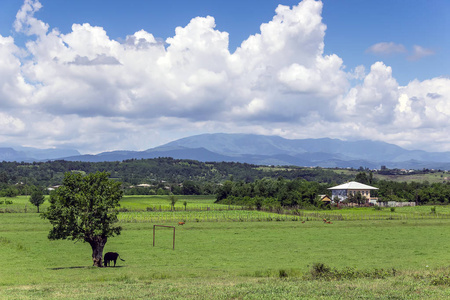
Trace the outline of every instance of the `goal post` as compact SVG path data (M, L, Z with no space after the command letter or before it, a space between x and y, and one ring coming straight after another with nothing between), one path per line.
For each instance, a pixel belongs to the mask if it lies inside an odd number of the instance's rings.
M175 250L175 228L174 226L160 225L153 225L153 246L155 246L156 234L156 227L160 227L173 228L173 250Z

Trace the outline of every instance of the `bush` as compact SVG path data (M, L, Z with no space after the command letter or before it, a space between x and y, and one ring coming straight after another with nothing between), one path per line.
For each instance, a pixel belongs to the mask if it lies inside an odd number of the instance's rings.
M322 263L314 263L310 271L312 279L329 280L349 280L361 278L382 279L393 276L397 276L397 270L393 268L389 270L382 269L364 270L357 270L353 268L348 267L341 270L335 269L328 266Z
M288 277L287 271L283 269L280 269L279 272L279 278L283 279Z
M322 263L314 263L312 267L310 272L313 278L322 278L326 277L330 275L331 269L330 267Z
M445 285L450 286L450 277L447 275L442 275L435 278L430 281L431 284L436 286L439 285Z
M391 212L395 212L395 207L391 207L390 210Z

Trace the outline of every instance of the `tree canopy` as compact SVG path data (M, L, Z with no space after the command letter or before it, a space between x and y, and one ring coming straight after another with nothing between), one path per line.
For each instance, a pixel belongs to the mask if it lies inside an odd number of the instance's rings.
M49 200L50 206L46 212L42 214L42 217L48 219L53 227L49 233L48 238L52 240L60 239L79 240L90 244L93 252L92 255L94 266L102 266L103 249L107 241L108 237L119 235L122 227L114 225L118 220L118 212L119 202L122 196L121 183L113 180L109 179L109 173L101 172L92 173L83 177L80 173L68 173L64 175L63 185L52 193Z
M41 190L37 188L31 194L31 195L29 199L30 203L31 203L37 207L37 211L39 214L39 206L44 203L45 199L45 197L42 191L43 190Z

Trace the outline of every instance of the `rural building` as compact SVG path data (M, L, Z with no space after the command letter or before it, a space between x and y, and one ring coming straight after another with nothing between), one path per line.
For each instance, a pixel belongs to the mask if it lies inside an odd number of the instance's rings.
M368 185L362 184L358 182L353 181L344 184L329 188L332 192L332 197L331 197L334 201L335 197L339 198L341 202L345 201L349 196L357 194L358 192L370 202L376 202L376 198L371 198L370 191L373 190L377 190L379 189Z
M330 204L332 200L330 198L328 195L319 195L320 200L325 204Z

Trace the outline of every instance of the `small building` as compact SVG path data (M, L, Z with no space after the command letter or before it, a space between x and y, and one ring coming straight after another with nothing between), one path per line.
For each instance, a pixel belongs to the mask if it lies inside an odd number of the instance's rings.
M332 192L332 198L334 201L335 197L339 198L340 202L342 202L346 200L349 196L359 193L369 201L367 202L371 202L371 193L370 195L371 190L378 190L378 188L352 181L344 184L329 188Z
M320 200L325 204L330 204L332 200L330 198L328 195L319 195Z

